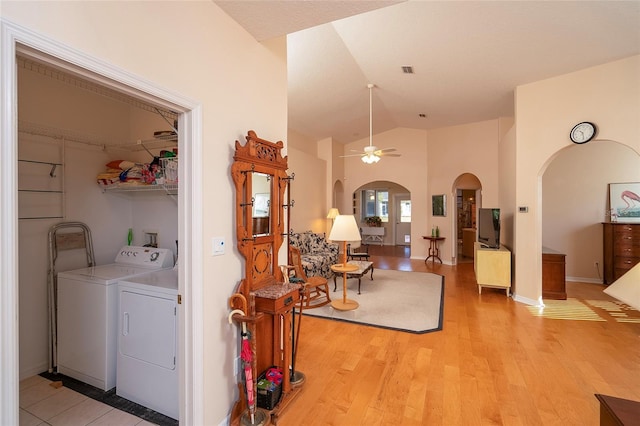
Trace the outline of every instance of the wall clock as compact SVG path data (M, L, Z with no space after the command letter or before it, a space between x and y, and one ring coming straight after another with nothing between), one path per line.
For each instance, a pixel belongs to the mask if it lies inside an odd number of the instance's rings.
M587 142L591 140L595 137L596 131L596 127L594 123L588 122L582 122L575 125L572 129L570 133L570 137L571 141L577 144L582 144Z

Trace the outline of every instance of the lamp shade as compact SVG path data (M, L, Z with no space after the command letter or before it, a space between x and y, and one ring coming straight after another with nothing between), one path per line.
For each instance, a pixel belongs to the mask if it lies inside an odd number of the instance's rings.
M331 208L328 213L327 218L328 219L334 219L340 214L337 208Z
M336 241L360 241L361 239L360 233L354 215L337 215L329 236L329 240Z

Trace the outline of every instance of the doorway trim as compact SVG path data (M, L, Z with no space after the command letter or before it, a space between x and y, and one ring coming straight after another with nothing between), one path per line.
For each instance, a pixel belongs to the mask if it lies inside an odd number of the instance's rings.
M402 200L407 200L411 201L411 192L405 193L398 193L393 195L394 224L393 229L393 245L398 245L411 247L411 240L409 243L403 242L402 244L398 244L398 227L400 224L400 219L401 215L399 203ZM411 239L412 228L414 217L411 217L411 222L409 222L409 233Z
M202 168L198 159L202 158L202 111L199 103L146 81L135 75L8 21L0 17L0 236L0 347L0 424L19 424L19 368L18 255L17 158L18 123L16 54L20 51L42 56L38 58L59 65L63 62L74 66L74 71L99 84L116 89L131 96L171 108L180 113L179 124L182 134L179 140L179 149L182 165L179 170L180 190L178 197L178 236L181 242L180 253L179 290L185 302L180 310L179 374L180 378L180 424L203 424L203 394L203 304L192 302L202 300L203 287L202 226Z

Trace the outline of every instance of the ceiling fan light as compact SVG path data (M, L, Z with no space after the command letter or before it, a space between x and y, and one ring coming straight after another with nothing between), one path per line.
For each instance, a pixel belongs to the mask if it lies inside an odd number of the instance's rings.
M362 161L367 164L371 164L376 163L380 160L380 157L372 153L371 153L361 157Z

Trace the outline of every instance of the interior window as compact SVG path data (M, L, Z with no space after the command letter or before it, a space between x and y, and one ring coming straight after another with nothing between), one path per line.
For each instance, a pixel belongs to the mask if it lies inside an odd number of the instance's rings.
M383 222L388 222L389 218L389 213L388 204L389 194L387 190L362 190L362 211L363 213L362 218L373 216L379 216Z

